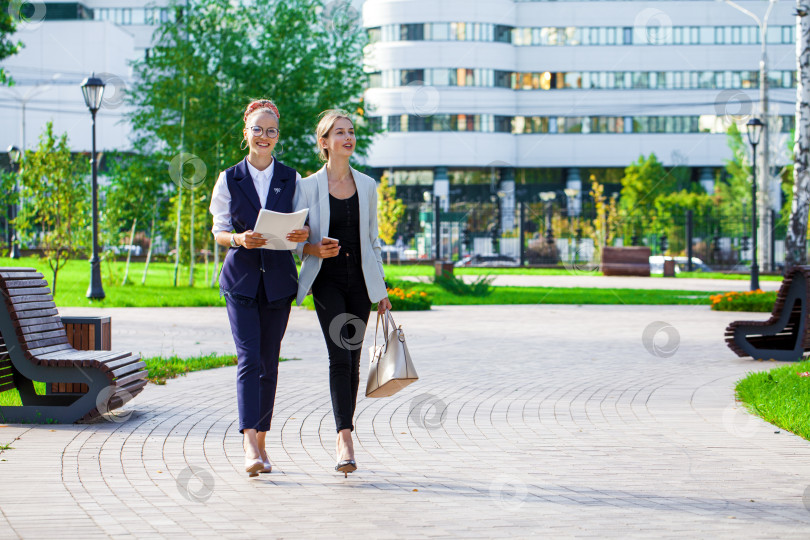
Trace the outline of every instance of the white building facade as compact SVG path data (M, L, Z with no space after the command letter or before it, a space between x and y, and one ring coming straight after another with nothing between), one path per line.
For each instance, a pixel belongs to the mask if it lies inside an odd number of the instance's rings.
M622 168L653 152L664 165L691 167L694 179L711 191L718 171L731 156L725 133L730 122L742 124L759 111L760 29L752 18L725 3L712 0L651 1L619 0L590 1L498 0L366 0L363 9L363 24L372 39L365 58L372 79L365 96L368 111L387 132L374 141L367 163L379 173L387 170L402 192L430 189L446 203L456 197L498 189L506 193L505 207L514 204L515 193L528 199L550 188L588 193L587 171L597 168ZM792 2L777 2L769 18L767 33L770 114L775 124L771 143L784 149L779 161L787 162L787 137L793 126L795 110L795 19ZM739 1L740 5L761 17L768 6L766 1Z
M132 62L144 58L151 46L153 33L160 20L167 20L172 14L165 7L168 1L127 0L92 0L74 1L52 0L48 2L27 2L22 4L23 14L13 39L23 43L23 48L16 54L3 60L2 65L16 83L12 87L0 87L0 148L3 152L12 145L25 149L34 148L47 121L53 121L56 134L67 133L73 150L79 152L91 150L91 116L84 102L80 86L83 80L93 72L106 83L103 104L97 115L97 147L99 151L129 149L131 129L125 118L124 94L132 82Z

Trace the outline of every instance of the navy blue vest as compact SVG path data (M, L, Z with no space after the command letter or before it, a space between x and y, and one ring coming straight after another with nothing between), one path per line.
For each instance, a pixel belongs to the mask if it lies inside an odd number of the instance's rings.
M268 302L296 295L297 289L297 271L291 251L259 249L247 249L240 247L230 248L224 260L220 277L220 290L253 298L257 296L260 279L262 279ZM230 209L232 224L235 231L241 233L254 228L260 209L260 200L247 166L246 159L225 171L226 179L231 198ZM276 212L291 213L293 209L293 199L296 187L296 171L275 160L273 174L267 196L265 208Z

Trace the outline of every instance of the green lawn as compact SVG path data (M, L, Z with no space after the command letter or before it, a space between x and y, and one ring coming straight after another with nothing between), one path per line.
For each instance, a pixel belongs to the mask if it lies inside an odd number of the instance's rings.
M681 272L675 276L678 278L692 278L715 279L744 280L750 280L750 274L746 273L733 273L735 274L716 272ZM759 281L774 281L781 282L783 278L781 275L759 275Z
M522 287L501 286L493 288L493 292L488 296L483 297L454 295L433 284L412 283L404 286L426 291L430 296L433 305L495 305L518 304L560 304L577 305L612 304L641 305L708 305L711 293L702 291L686 291L635 289L576 288ZM312 308L312 297L308 296L302 305Z
M754 414L779 427L810 440L810 390L810 377L799 377L800 373L810 372L810 360L773 369L769 371L751 373L737 383L736 390L737 398Z
M204 264L195 266L195 286L188 287L188 267L180 267L178 287L173 286L173 264L164 262L150 264L149 274L145 285L140 284L145 263L131 263L128 285L121 285L125 267L124 261L102 263L103 284L107 297L101 301L90 301L85 296L89 278L89 263L85 260L70 261L59 273L55 300L58 307L168 307L225 306L217 289L209 287L214 265L209 263L207 281ZM521 287L496 287L491 295L483 298L455 296L432 284L419 285L430 294L434 305L495 304L674 304L709 304L709 292L626 289ZM455 270L457 275L516 274L539 275L568 275L565 269L464 268ZM432 276L435 268L425 265L391 265L386 267L386 276L392 280L408 276ZM49 283L54 281L46 260L31 258L20 260L1 258L0 266L31 266L44 273Z
M106 299L99 301L90 301L85 297L89 283L90 269L89 262L85 260L71 260L59 271L55 301L58 307L78 307L87 306L110 307L161 307L224 306L224 300L220 299L218 288L209 287L214 265L209 263L207 282L205 274L205 265L201 264L195 267L195 286L188 287L189 273L188 267L181 267L178 276L178 287L172 286L174 270L172 263L150 263L146 284L141 286L141 280L145 263L131 263L128 277L130 285L121 286L125 268L125 262L102 262L102 278ZM0 258L0 266L26 266L35 268L44 274L49 284L53 286L53 276L46 260L34 258L27 258L19 260Z

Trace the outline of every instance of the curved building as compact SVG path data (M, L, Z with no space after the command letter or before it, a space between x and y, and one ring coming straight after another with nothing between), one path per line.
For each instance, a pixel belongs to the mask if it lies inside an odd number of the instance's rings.
M760 29L752 18L725 3L712 0L651 1L411 0L367 0L363 7L363 22L371 40L365 56L371 77L365 100L371 117L387 131L372 146L367 165L388 172L400 191L414 202L427 187L446 200L482 197L497 188L507 193L504 205L514 204L514 197L536 200L539 191L568 189L588 193L583 181L596 169L622 168L652 152L667 166L681 165L692 169L692 178L711 190L718 170L730 156L725 132L730 122L744 123L759 107ZM787 147L787 136L793 125L795 102L795 20L792 3L780 2L770 15L767 36L770 111L774 143ZM762 17L768 2L740 1L741 6Z

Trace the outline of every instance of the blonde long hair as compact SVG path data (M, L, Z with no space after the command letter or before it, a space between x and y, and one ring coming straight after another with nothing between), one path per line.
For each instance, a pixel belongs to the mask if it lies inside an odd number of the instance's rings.
M325 162L328 161L328 150L320 145L320 140L323 138L328 138L328 134L332 129L337 121L345 118L354 124L354 122L346 111L339 109L330 109L321 113L321 117L316 129L316 143L318 146L319 156L321 160Z

